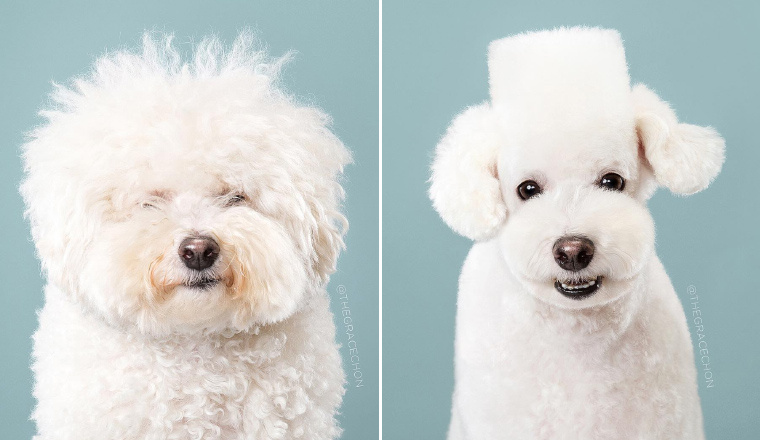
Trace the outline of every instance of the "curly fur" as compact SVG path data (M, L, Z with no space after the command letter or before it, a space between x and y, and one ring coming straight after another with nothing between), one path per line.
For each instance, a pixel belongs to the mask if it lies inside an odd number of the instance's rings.
M51 108L41 112L47 121L35 130L24 147L26 178L21 186L34 241L49 283L34 346L35 396L39 402L34 413L39 439L333 439L340 433L334 417L343 393L343 377L324 285L335 267L347 223L340 211L343 192L338 180L351 155L329 129L329 118L316 108L300 105L277 87L277 73L287 58L271 59L258 47L250 32L243 32L228 49L215 36L202 39L187 62L170 35L144 34L141 53L122 49L99 58L90 74L75 79L70 86L55 85ZM213 266L199 273L186 268L176 253L180 242L188 236L209 236L219 244L220 254ZM203 278L218 281L206 289L193 285Z
M557 30L527 33L493 42L489 50L491 100L458 115L436 149L429 195L441 216L455 231L477 241L466 260L460 278L456 339L456 379L449 439L580 439L702 439L703 433L693 354L683 309L654 250L655 230L645 203L659 184L680 195L703 190L720 171L725 144L714 129L679 123L670 107L642 84L631 88L621 38L615 30L563 28ZM554 261L552 246L560 237L583 236L596 244L591 264L576 272L567 271ZM582 300L559 294L554 282L603 279L600 289ZM627 182L620 192L602 188L598 183L606 173L617 173ZM522 201L516 188L531 179L544 190L537 197Z

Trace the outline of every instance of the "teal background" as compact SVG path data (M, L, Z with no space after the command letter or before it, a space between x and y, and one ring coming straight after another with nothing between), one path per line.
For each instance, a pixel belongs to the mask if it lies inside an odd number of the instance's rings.
M632 81L645 82L673 105L683 122L715 126L727 141L727 159L721 175L709 189L692 197L677 198L661 188L649 203L657 226L657 250L685 306L689 284L697 287L714 377L714 388L707 389L699 380L707 439L760 439L760 351L757 340L760 293L757 286L760 209L757 170L760 163L757 128L760 118L760 51L757 46L760 5L748 2L660 1L611 2L607 1L472 1L468 2L384 0L383 9L383 433L386 438L397 440L443 439L447 429L453 380L453 344L457 277L471 242L451 232L432 209L426 193L433 148L456 113L488 98L486 53L489 41L525 31L568 25L593 25L619 29L624 38Z
M241 28L252 27L269 46L271 55L280 55L291 49L299 51L282 75L288 90L305 101L315 103L333 116L335 132L354 153L355 164L347 168L347 215L351 224L346 247L329 287L334 311L339 311L337 285L345 286L352 315L364 386L355 389L353 380L349 380L340 418L344 431L343 439L364 440L378 437L378 279L378 3L371 1L148 1L123 2L37 1L0 2L0 201L0 227L3 243L0 258L0 277L3 281L0 303L0 439L30 439L35 426L27 420L33 405L30 362L31 336L36 327L35 310L42 306L42 282L17 188L22 172L18 155L24 132L39 122L36 112L44 103L52 81L63 82L74 75L86 72L94 58L108 49L138 45L144 28L175 32L179 42L196 41L209 32L216 32L229 43ZM339 324L337 335L347 367L346 335Z

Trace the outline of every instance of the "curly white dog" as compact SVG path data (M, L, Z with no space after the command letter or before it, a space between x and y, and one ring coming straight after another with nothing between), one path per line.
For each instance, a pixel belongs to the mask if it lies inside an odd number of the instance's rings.
M23 148L27 175L22 187L35 243L49 282L34 341L34 357L37 439L334 439L341 433L334 417L342 398L344 380L325 284L337 261L346 224L339 207L344 194L338 180L351 155L331 132L327 116L313 107L301 106L277 88L276 76L283 59L269 60L246 31L226 50L215 36L198 43L191 60L185 62L170 35L144 35L142 52L118 51L100 58L89 75L75 80L71 88L58 86L53 94L54 109L42 112L46 119Z
M465 263L460 280L456 341L456 380L449 439L625 439L703 439L703 428L692 349L684 311L654 250L654 226L645 203L659 184L682 196L705 189L723 166L724 142L714 129L679 123L673 111L644 85L630 86L623 46L617 31L585 28L566 28L523 34L493 42L489 47L490 101L468 109L457 117L436 149L430 193L435 207L452 229L476 241Z

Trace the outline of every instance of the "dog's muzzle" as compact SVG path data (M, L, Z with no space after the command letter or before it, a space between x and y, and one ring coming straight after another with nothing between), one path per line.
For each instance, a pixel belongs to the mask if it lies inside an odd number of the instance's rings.
M552 249L553 256L557 264L563 269L572 272L577 272L587 267L593 259L595 248L594 243L588 238L581 236L569 236L562 237L555 242ZM578 279L561 281L556 279L555 284L555 288L562 294L573 299L582 299L590 296L598 290L601 285L602 277L598 277L589 279Z

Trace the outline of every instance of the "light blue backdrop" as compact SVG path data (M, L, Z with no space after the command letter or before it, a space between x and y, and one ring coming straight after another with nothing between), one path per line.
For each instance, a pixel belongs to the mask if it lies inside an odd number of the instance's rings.
M291 92L319 106L333 116L336 134L354 151L355 163L347 169L347 212L351 225L347 240L348 251L343 253L330 285L334 311L340 310L338 285L344 286L348 295L364 386L356 389L354 380L349 381L340 419L345 430L344 439L363 440L377 438L378 426L378 141L378 5L371 1L142 1L123 2L69 1L1 2L0 9L0 184L2 247L0 254L0 348L0 439L29 439L34 425L27 420L32 408L32 377L28 368L31 345L30 337L36 326L35 310L42 305L42 280L22 212L22 202L15 189L22 175L18 154L23 134L38 122L36 115L51 87L51 80L62 82L74 75L86 72L94 58L108 49L139 44L141 32L147 28L175 32L179 41L197 40L213 30L229 42L242 27L256 28L275 56L294 48L299 53L284 72L284 82ZM347 336L340 325L337 334L348 369Z
M657 250L686 308L689 284L697 287L714 377L713 389L699 382L708 439L757 440L760 436L760 350L757 343L760 290L757 286L760 202L757 172L760 162L757 127L760 122L760 51L757 46L760 9L755 2L657 1L612 2L606 1L472 1L468 2L384 0L383 10L383 425L385 437L396 440L443 439L447 428L453 379L453 342L457 278L470 242L449 230L433 211L426 194L432 150L454 116L465 107L488 99L486 49L489 41L524 31L568 25L587 25L617 28L624 37L632 80L649 84L674 106L683 121L715 126L727 140L727 161L717 181L702 194L679 199L660 189L649 204L657 225Z

